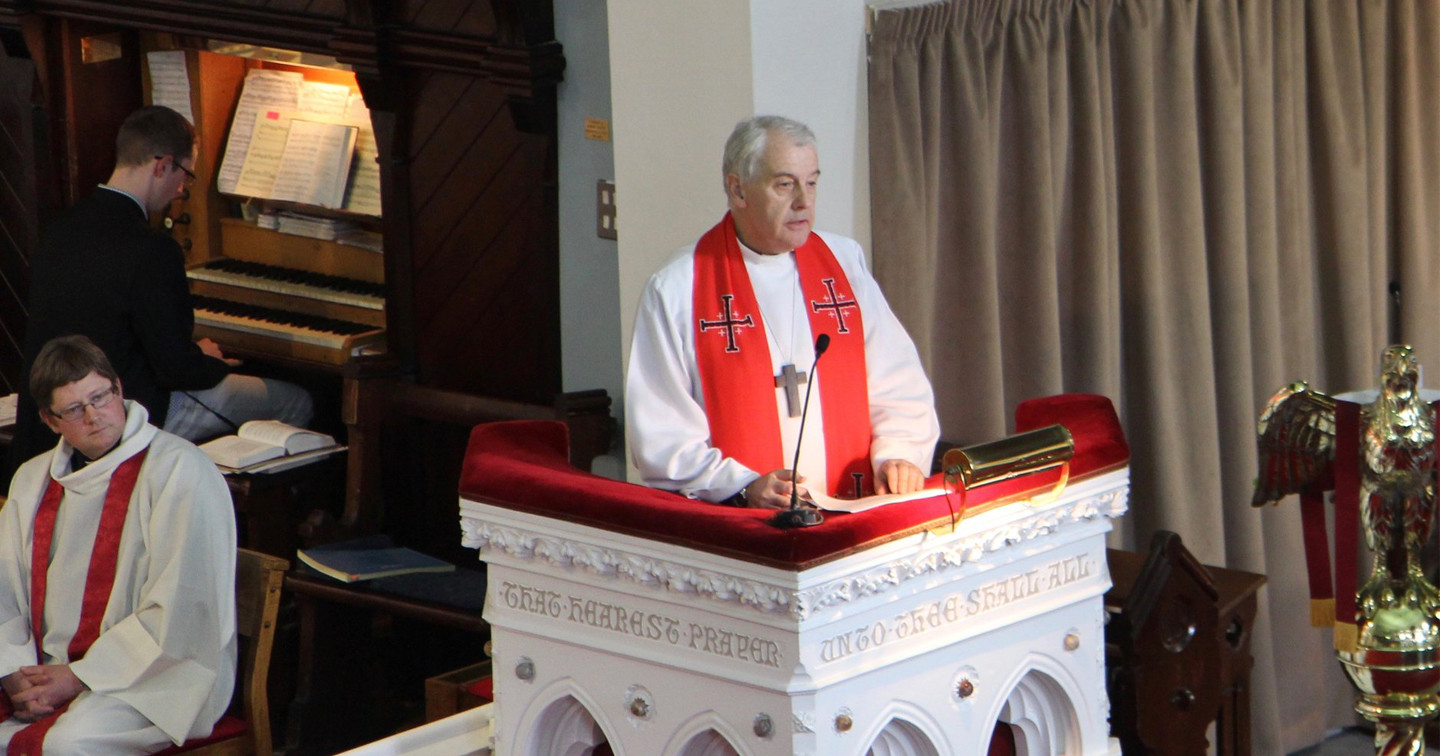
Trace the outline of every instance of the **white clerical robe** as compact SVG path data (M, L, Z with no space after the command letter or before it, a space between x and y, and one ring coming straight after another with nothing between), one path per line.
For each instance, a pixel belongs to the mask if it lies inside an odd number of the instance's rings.
M751 470L712 447L696 359L693 305L694 245L681 250L650 278L639 304L626 383L627 431L635 463L645 484L710 501L722 501L768 470ZM865 266L862 249L856 241L820 231L848 278L863 315L872 437L871 460L874 469L888 459L906 459L928 474L939 432L932 391L915 348ZM814 357L814 344L793 253L765 256L741 246L746 268L764 318L774 375L787 363L808 374ZM803 445L799 467L806 484L824 491L826 461L823 420L820 403L821 383L811 387L810 410L802 437L799 417L790 417L784 388L775 388L786 468L791 467L797 436ZM817 372L827 369L822 355Z
M77 628L89 561L109 480L119 464L149 445L132 495L120 541L116 577L98 636L84 657L70 668L90 690L81 693L46 738L48 753L52 739L73 745L83 753L148 753L188 738L206 736L228 706L234 686L236 649L234 588L236 544L233 508L228 488L211 461L191 443L149 425L145 407L127 400L125 430L115 450L77 471L71 472L71 446L62 440L56 448L25 463L12 480L8 503L0 511L0 677L26 665L68 663L67 647ZM43 493L52 475L64 488L55 526L43 621L43 659L37 659L31 628L30 597L33 522ZM24 724L12 718L0 725L0 743L7 743Z

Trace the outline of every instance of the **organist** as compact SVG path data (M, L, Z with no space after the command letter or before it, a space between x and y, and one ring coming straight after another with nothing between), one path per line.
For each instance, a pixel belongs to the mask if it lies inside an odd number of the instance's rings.
M313 402L307 391L290 383L231 372L240 361L227 358L211 340L193 341L194 309L186 278L184 254L173 238L148 223L194 181L195 133L192 125L175 110L153 105L132 113L120 127L116 141L116 164L108 181L49 223L32 267L29 320L25 337L24 370L28 371L41 346L58 335L84 334L101 347L115 367L128 397L146 407L153 424L195 442L228 432L249 419L272 418L302 427L312 418ZM35 403L22 388L9 460L10 469L55 444L57 439L41 421Z

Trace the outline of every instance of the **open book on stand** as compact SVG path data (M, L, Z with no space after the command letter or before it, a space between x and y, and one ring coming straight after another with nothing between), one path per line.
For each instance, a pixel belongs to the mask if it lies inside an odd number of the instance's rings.
M344 445L338 445L331 435L296 427L274 420L257 420L243 423L235 435L223 436L198 446L224 473L241 472L245 473L272 472L304 464L346 449Z

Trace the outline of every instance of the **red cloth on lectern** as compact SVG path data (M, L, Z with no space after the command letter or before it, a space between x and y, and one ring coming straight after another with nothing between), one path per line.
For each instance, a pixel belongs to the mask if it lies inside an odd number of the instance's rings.
M951 523L950 503L942 496L899 503L852 514L826 513L825 522L813 528L782 530L767 523L774 511L725 507L691 500L677 494L596 476L573 468L568 461L568 433L564 424L556 421L511 421L478 425L472 432L458 490L463 498L681 545L758 563L800 569L828 561L881 542ZM1129 451L1111 402L1101 395L1063 395L1024 403L1016 413L1019 430L1061 423L1071 431L1076 444L1070 472L1071 481L1123 468L1129 463ZM1049 490L1059 477L1056 469L979 488L969 494L974 503L1031 491Z
M1357 637L1356 592L1357 548L1359 541L1360 479L1361 452L1360 447L1361 406L1350 402L1338 401L1336 409L1336 433L1334 474L1336 511L1335 516L1335 620L1334 645L1338 650L1354 651Z
M1353 402L1337 400L1335 414L1335 438L1334 457L1326 475L1301 494L1301 517L1310 601L1311 626L1334 626L1333 644L1337 650L1354 652L1358 640L1357 589L1357 555L1360 539L1361 480L1362 452L1360 445L1362 406ZM1329 539L1325 516L1324 493L1328 490L1334 490L1334 564L1332 577ZM1435 451L1440 455L1440 438Z

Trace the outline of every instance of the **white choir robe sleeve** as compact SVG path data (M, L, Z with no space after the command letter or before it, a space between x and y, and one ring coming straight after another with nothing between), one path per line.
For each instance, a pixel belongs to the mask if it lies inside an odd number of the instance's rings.
M22 667L37 664L37 657L32 630L30 626L28 556L31 546L28 523L32 519L38 502L26 501L39 495L31 491L35 487L23 484L21 475L17 473L12 481L6 505L0 509L0 677L7 676Z
M175 742L206 736L228 703L234 682L235 637L234 594L236 542L233 507L226 483L206 457L187 442L161 432L153 442L126 526L140 523L145 529L145 565L131 591L132 611L104 629L81 661L72 664L72 670L91 690L124 701L145 716ZM119 595L112 594L112 608Z
M863 252L855 241L822 232L822 236L845 266L861 308L865 331L868 392L872 433L871 450L872 469L876 472L884 461L895 459L909 461L928 476L932 467L934 450L940 433L932 386L925 373L914 343L889 306L878 285L865 266Z
M645 484L711 502L723 501L762 474L726 456L710 444L709 426L701 398L703 394L694 354L689 268L692 258L685 254L678 263L672 262L651 278L639 303L626 382L626 417L632 457Z

